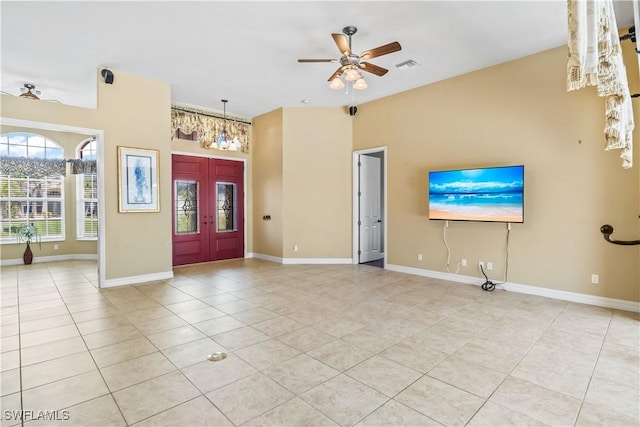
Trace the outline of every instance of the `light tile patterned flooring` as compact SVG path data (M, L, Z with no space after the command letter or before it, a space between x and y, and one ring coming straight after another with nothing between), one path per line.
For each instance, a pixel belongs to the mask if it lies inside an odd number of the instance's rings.
M2 427L16 424L9 412L24 410L32 418L39 411L68 410L68 421L29 421L23 425L98 426L169 426L291 425L432 426L582 425L639 426L639 348L640 322L637 314L500 291L485 293L478 287L401 274L367 266L285 266L258 260L236 260L175 269L175 279L103 290L95 289L96 266L94 262L74 261L1 268L2 327L1 384ZM229 353L222 362L206 361L207 354L218 351Z

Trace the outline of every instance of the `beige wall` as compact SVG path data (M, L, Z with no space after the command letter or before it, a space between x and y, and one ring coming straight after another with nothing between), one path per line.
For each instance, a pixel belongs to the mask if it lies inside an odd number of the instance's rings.
M640 190L638 152L636 147L633 169L625 170L620 167L619 152L603 152L604 101L596 96L593 88L566 93L566 46L361 105L354 121L354 149L387 145L388 152L388 263L437 271L446 271L446 250L442 240L443 221L428 221L428 170L525 164L525 224L513 224L509 250L509 282L639 302L640 276L638 265L640 247L615 246L604 241L599 231L601 224L613 224L618 238L636 238L640 233L638 211ZM448 236L454 266L463 256L469 263L459 274L481 276L476 267L478 260L493 261L494 269L490 277L499 280L503 278L506 225L451 221ZM637 62L627 60L632 89L639 92ZM592 273L600 274L600 285L591 285ZM640 124L637 112L640 107L635 99L636 123ZM425 254L422 262L417 262L417 253ZM640 141L638 126L634 135L635 141Z
M253 136L254 252L280 258L351 258L351 119L342 108L315 108L301 107L279 109L253 119ZM271 221L262 220L263 215L271 215Z
M283 121L284 125L283 136L283 216L284 220L283 241L283 253L285 258L351 258L352 187L351 182L352 167L351 152L352 118L341 108L299 107L297 108L284 108ZM294 245L298 246L298 251L294 253Z
M283 253L283 110L279 109L260 116L253 119L252 150L253 172L251 184L253 195L253 252L264 255L281 258ZM263 215L271 215L271 221L263 220Z
M103 160L105 199L105 274L107 280L170 272L172 268L171 261L171 193L170 86L165 83L154 81L115 71L115 83L106 86L96 69L98 97L98 109L94 110L36 101L1 95L2 117L70 126L104 130L104 156ZM117 146L153 149L159 150L160 195L160 213L118 213Z
M76 240L76 210L77 176L69 174L64 178L65 241L44 242L40 245L36 244L31 246L35 257L42 256L56 256L74 254L97 254L97 241ZM0 134L19 132L35 133L50 139L59 144L64 149L64 159L76 158L76 151L80 143L86 140L89 136L67 132L58 132L39 129L25 128L13 126L0 125ZM25 248L24 243L5 243L1 247L0 260L21 259ZM58 244L58 250L54 250L54 244Z

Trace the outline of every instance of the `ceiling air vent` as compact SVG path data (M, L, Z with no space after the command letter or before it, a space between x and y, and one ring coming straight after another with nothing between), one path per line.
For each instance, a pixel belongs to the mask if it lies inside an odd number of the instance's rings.
M397 64L395 66L399 69L405 70L413 67L419 65L417 62L411 59Z

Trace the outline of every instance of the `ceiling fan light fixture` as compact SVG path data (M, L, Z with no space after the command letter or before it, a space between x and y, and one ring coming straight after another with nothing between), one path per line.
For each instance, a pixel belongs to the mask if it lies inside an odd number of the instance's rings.
M355 81L353 87L354 89L359 90L366 89L368 86L364 79L361 77Z
M331 80L330 85L329 85L331 89L341 89L345 87L344 83L338 75Z
M345 80L350 81L354 81L360 79L361 77L359 73L356 69L352 68L349 68L346 73L345 78Z
M352 88L360 90L368 88L368 84L364 80L360 71L368 72L377 76L383 76L390 70L368 62L371 59L396 52L402 49L400 43L396 41L364 51L359 55L352 52L352 37L357 31L356 26L348 26L343 28L342 34L336 33L332 33L331 35L341 55L339 59L298 59L298 63L339 63L340 67L332 74L328 81L330 89L341 89L347 86L351 83ZM345 93L349 93L348 89Z
M21 94L18 96L22 98L37 100L41 99L37 96L41 93L39 92L41 91L35 90L35 85L29 83L25 83L23 88L20 88Z

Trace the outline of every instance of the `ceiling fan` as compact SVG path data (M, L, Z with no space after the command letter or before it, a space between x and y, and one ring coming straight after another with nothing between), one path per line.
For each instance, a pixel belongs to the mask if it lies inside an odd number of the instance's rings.
M24 98L38 100L40 100L39 95L41 95L41 91L36 89L35 85L26 82L22 88L20 88L21 95L20 93L19 97Z
M31 83L24 83L23 87L20 88L20 95L17 96L24 99L39 100L47 102L51 102L62 103L58 100L54 99L40 99L41 91L37 90L35 85ZM6 95L15 96L11 93L0 91L2 93Z
M401 46L397 41L365 51L359 55L353 54L351 46L351 38L357 32L357 28L353 26L348 26L343 29L343 34L333 33L332 37L342 55L339 59L298 59L298 63L329 62L342 64L331 76L328 80L332 89L340 89L345 86L340 77L344 75L346 81L354 81L354 89L363 89L367 87L366 83L360 74L359 70L365 71L380 76L385 75L389 70L365 61L401 50Z

